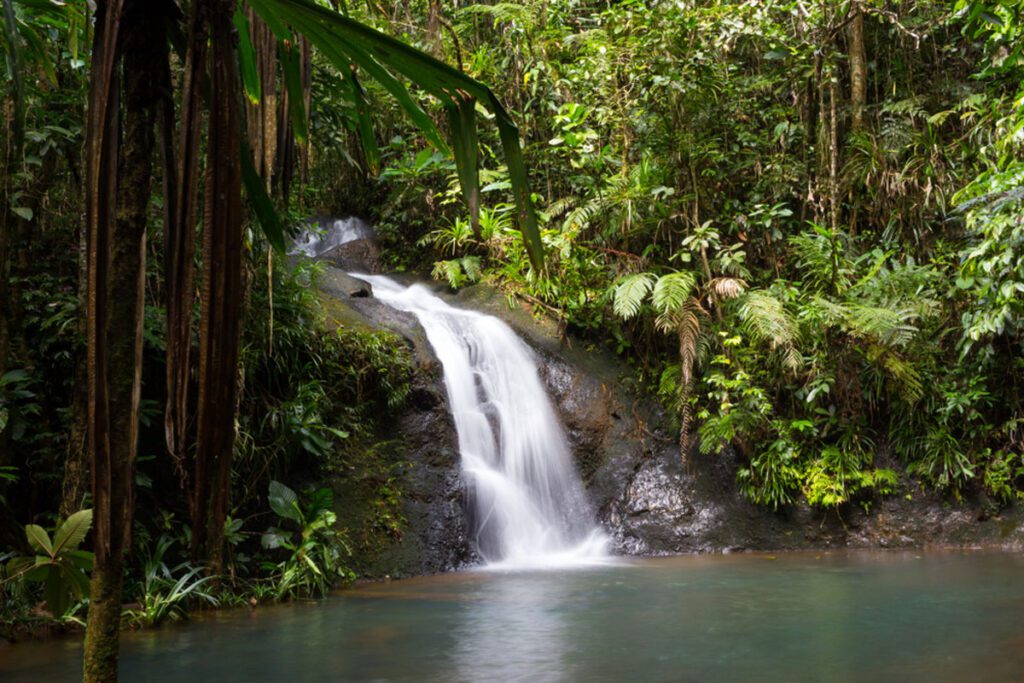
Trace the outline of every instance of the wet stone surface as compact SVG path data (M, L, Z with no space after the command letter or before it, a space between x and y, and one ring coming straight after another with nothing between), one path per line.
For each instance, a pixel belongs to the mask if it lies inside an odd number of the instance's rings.
M906 476L893 496L872 501L868 509L853 505L826 512L798 504L776 511L748 503L734 485L738 456L729 449L712 456L689 452L685 472L674 435L664 427L670 423L659 406L630 390L630 368L604 351L587 350L566 343L552 323L536 320L524 307L511 307L504 295L480 285L446 296L453 305L480 310L506 320L536 352L541 374L559 413L595 513L612 540L612 552L634 555L846 547L993 546L1024 548L1022 516L1018 509L998 511L986 500L953 501L921 490ZM370 575L431 573L465 566L476 560L467 533L456 440L439 365L415 317L378 303L362 283L330 267L321 292L366 326L393 329L415 349L417 378L409 408L395 429L409 464L404 483L406 531L369 569Z

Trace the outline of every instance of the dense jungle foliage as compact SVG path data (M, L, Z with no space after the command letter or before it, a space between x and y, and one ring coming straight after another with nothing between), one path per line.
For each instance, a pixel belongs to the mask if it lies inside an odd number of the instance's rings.
M484 206L477 231L459 206L451 162L423 147L399 124L377 128L388 143L381 177L362 184L372 201L342 190L355 179L341 172L343 147L316 166L316 187L331 188L322 200L340 210L369 211L392 242L395 266L421 267L422 246L433 251L433 275L456 288L480 280L498 285L594 345L608 345L635 364L639 383L656 394L678 415L683 452L697 447L696 468L729 443L745 458L737 486L754 501L775 507L802 500L828 508L892 491L899 470L956 498L972 490L1009 504L1024 488L1021 304L1024 299L1024 261L1021 256L1024 101L1020 3L943 2L536 2L448 6L436 2L375 4L360 17L444 57L491 85L518 115L548 258L544 273L530 267L514 224L500 158L484 158Z
M954 500L979 493L1004 506L1024 496L1024 16L1016 0L680 1L366 2L161 0L151 17L132 16L137 0L98 2L159 34L166 88L155 96L132 77L146 46L103 41L95 3L76 0L4 0L3 144L0 252L0 543L7 579L0 587L0 623L82 621L92 556L81 549L95 503L94 378L95 237L104 220L97 171L135 168L131 150L148 149L140 207L125 181L111 225L136 219L135 252L142 259L137 317L125 303L126 338L141 330L136 400L123 377L124 429L135 436L122 460L129 511L126 532L100 531L128 541L123 623L141 626L184 616L191 605L317 594L352 577L349 544L335 524L331 491L316 484L370 460L407 398L413 363L393 335L326 326L316 293L317 267L278 254L284 236L310 215L354 213L373 220L390 269L428 273L454 288L485 281L558 323L573 343L611 349L633 365L636 385L665 404L687 468L705 468L724 446L734 447L743 461L736 487L754 502L775 508L801 502L828 509L889 494L903 475ZM203 453L226 434L229 465L217 529L197 528ZM232 224L240 229L236 251L203 241L216 229L220 181L249 207ZM374 51L359 27L372 27L454 67L450 73L412 53ZM102 74L120 73L124 116L98 121ZM217 378L207 373L220 351L206 342L231 329L240 343ZM121 127L121 156L101 164L104 125ZM382 485L381 524L397 531L394 491ZM219 280L221 264L241 257L236 281ZM545 263L531 252L532 220L538 222ZM218 156L233 125L242 152ZM208 397L218 383L236 388L219 406ZM355 21L321 24L312 8ZM112 369L132 352L111 345Z

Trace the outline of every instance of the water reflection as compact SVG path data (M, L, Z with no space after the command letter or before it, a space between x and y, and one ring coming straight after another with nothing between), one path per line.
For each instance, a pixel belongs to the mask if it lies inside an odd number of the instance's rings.
M562 681L567 667L566 660L572 649L566 640L567 632L566 616L571 607L558 581L546 580L538 581L535 573L518 572L503 575L489 584L486 599L460 605L454 630L456 644L452 656L452 667L457 681Z

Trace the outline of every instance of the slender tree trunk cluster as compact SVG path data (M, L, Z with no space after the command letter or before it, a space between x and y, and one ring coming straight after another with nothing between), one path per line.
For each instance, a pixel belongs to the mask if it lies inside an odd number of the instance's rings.
M88 447L92 476L95 562L92 577L84 659L84 679L87 683L116 680L118 639L125 539L131 524L130 490L136 416L131 403L140 375L134 365L135 334L139 327L135 320L134 285L129 292L114 292L114 283L133 282L138 276L140 243L115 245L115 237L133 234L127 219L118 226L120 172L135 176L134 169L122 167L121 140L121 64L123 57L122 30L135 28L124 23L127 0L111 0L97 5L92 78L87 126L87 289L86 308L88 359ZM137 161L135 155L125 155L124 161ZM127 361L127 367L115 364Z
M198 418L192 506L193 532L192 540L193 556L207 558L209 572L216 574L222 570L224 523L227 514L235 430L235 417L242 300L242 223L240 149L240 87L235 63L231 18L234 3L229 0L219 0L210 9L210 59L211 103L207 144L209 159L206 170L205 215L203 238L203 289L199 335L198 393Z
M86 310L88 353L88 450L92 476L96 556L85 651L85 680L116 681L123 559L131 538L133 464L138 440L146 238L157 137L155 123L162 120L167 222L169 315L168 371L169 407L166 431L169 449L181 472L185 471L193 282L192 263L204 72L208 68L210 92L203 243L203 287L200 335L197 445L192 480L193 553L208 559L210 571L219 571L234 441L235 380L239 349L242 242L239 93L231 20L233 0L209 0L193 3L179 162L173 160L173 109L168 100L169 72L167 22L175 17L173 3L112 0L98 4L87 140L87 271Z

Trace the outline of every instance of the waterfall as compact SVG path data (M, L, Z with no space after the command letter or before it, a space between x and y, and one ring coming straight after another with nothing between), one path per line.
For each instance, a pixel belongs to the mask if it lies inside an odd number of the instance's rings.
M606 537L596 524L571 458L565 434L538 375L535 354L504 322L492 316L451 306L420 285L404 287L385 276L353 275L372 284L375 298L394 308L413 313L424 329L430 343L441 362L471 504L475 546L487 563L498 566L530 566L580 563L605 556Z
M349 242L370 237L373 231L367 224L357 217L347 217L338 219L331 219L330 225L321 225L319 221L314 221L295 238L290 254L303 254L310 257L316 257Z

